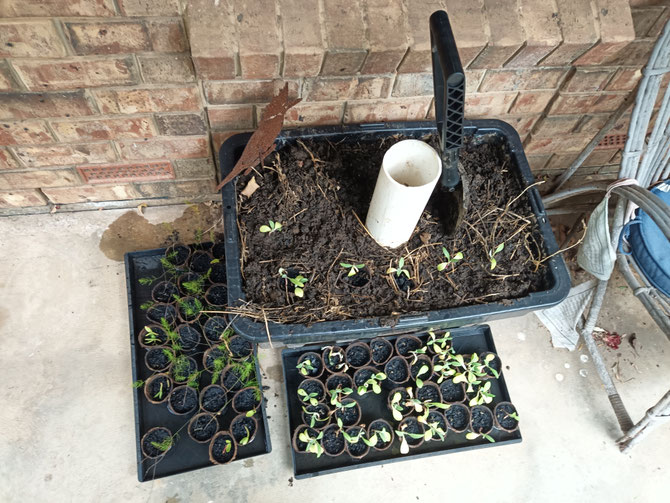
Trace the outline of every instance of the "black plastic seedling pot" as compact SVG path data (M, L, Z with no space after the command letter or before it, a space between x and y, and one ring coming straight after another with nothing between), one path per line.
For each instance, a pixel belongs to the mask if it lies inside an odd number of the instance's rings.
M269 323L268 327L263 323L243 316L236 316L232 323L235 331L253 342L266 342L269 328L273 341L293 344L362 338L430 329L458 327L521 314L555 305L565 299L570 287L570 280L563 258L557 252L558 248L537 188L533 187L526 191L543 239L543 255L551 258L546 261L546 288L517 299L389 317L317 322L310 325ZM396 135L417 138L437 132L434 124L425 122L401 122L314 128L282 131L276 143L277 150L300 139L327 140L334 144L341 142L365 142ZM230 306L239 306L245 301L244 282L241 271L240 243L238 225L236 180L223 187L222 192L225 233L226 265L228 281L228 300ZM495 120L464 121L464 137L472 136L483 141L503 142L513 161L507 168L512 176L518 177L524 189L533 184L534 180L518 134L509 124ZM249 139L250 134L239 134L229 138L222 146L218 155L223 178L230 172Z
M209 453L209 442L198 443L189 436L186 425L193 415L203 411L196 409L186 415L175 415L168 410L166 403L155 404L148 402L143 389L133 388L137 457L138 480L142 482L210 466ZM139 308L144 303L152 300L152 289L157 286L158 280L151 285L143 285L139 283L140 278L160 277L163 271L160 261L164 256L164 249L127 253L125 259L130 335L131 362L133 382L146 381L153 373L145 364L146 349L140 346L137 336L149 322L145 311ZM270 438L264 402L262 399L259 411L253 416L257 421L257 428L255 436L247 445L237 448L235 461L271 452ZM157 459L147 458L143 453L141 447L141 439L151 429L159 426L168 428L172 434L178 433L177 440L164 456ZM225 429L236 415L230 404L225 411L217 416L218 430ZM203 352L207 349L207 344L202 339L196 348L186 353L196 361L198 370L202 369ZM200 390L211 382L211 372L204 371L200 376ZM256 362L256 376L261 387L259 367Z
M466 439L466 431L458 432L449 429L444 440L436 439L424 442L417 447L411 448L408 454L400 454L400 441L395 434L391 444L383 451L372 449L361 459L352 458L346 451L334 457L324 454L319 457L311 453L298 452L291 448L295 479L300 479L363 467L380 465L398 461L407 460L482 448L499 446L521 442L522 438L518 427L512 431L506 431L499 427L494 427L489 434L495 442L479 437L472 440ZM289 418L289 435L293 439L297 428L304 424L302 403L297 392L298 388L305 380L296 367L301 356L309 351L321 354L322 345L316 345L282 351L282 360ZM369 391L361 396L355 391L349 397L357 402L361 412L359 424L368 426L377 419L385 420L395 431L400 423L392 418L387 399L396 387L415 386L411 379L403 384L392 383L387 380L382 382L380 395ZM491 331L487 325L450 330L453 350L456 354L469 355L476 353L481 355L487 352L496 353ZM501 370L498 379L490 379L490 391L495 397L491 403L481 406L493 412L497 404L511 401ZM331 374L326 372L318 378L324 383ZM385 338L393 344L402 335ZM356 369L350 368L345 372L352 378ZM425 378L424 388L428 382L436 382L436 375L429 380ZM374 366L378 372L384 369L384 364ZM458 407L468 407L468 398ZM426 333L417 335L425 342ZM321 403L330 404L327 396ZM418 416L412 412L407 416ZM343 350L348 348L342 344ZM320 431L330 426L324 426Z

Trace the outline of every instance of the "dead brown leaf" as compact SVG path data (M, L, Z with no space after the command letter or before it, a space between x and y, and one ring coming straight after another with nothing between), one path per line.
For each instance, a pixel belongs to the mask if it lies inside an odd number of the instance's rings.
M249 197L260 187L256 181L254 176L252 176L246 186L240 193L244 196Z

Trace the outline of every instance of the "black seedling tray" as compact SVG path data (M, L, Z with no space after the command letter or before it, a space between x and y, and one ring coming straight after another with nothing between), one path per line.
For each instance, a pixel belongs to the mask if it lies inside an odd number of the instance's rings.
M374 466L398 461L418 459L441 454L446 454L487 447L492 447L521 442L522 438L519 430L509 433L494 428L490 435L496 440L494 444L480 437L474 440L466 440L465 433L448 432L444 441L433 440L411 449L408 455L399 454L400 442L396 436L392 445L385 451L372 450L362 459L351 458L346 452L335 457L330 457L325 454L318 458L314 454L298 453L291 447L295 479L301 479L363 467ZM309 351L321 352L322 345L314 345L295 349L282 350L282 361L289 417L289 438L293 438L294 431L302 424L302 403L297 396L297 387L304 379L296 368L297 363L301 355ZM490 328L486 324L477 326L450 330L453 340L454 352L461 354L496 352ZM384 419L395 428L398 424L392 417L386 401L388 392L398 386L406 387L411 385L411 380L402 385L393 384L388 381L383 382L381 395L376 395L370 391L361 397L355 392L351 396L358 402L361 409L361 424L369 425L374 419ZM492 411L496 404L503 401L511 401L510 396L501 370L499 379L492 379L491 391L496 397L488 406ZM398 335L385 338L394 344ZM347 373L353 377L354 369L349 369ZM339 345L346 350L346 344ZM325 381L326 372L321 379ZM417 335L424 340L423 335Z
M147 401L142 389L133 388L135 422L138 478L140 482L212 466L208 456L209 443L199 444L189 437L185 424L198 410L186 415L180 416L169 413L166 403L154 404ZM125 258L130 335L132 375L133 382L147 379L152 373L144 364L145 349L140 346L137 340L137 336L144 326L150 323L139 306L143 303L151 300L152 286L139 285L138 279L142 277L160 276L162 272L160 260L164 255L165 249L154 250L126 253ZM160 459L144 459L140 445L142 436L154 426L166 426L174 434L184 425L174 446ZM239 447L235 461L269 453L271 446L264 399L256 416L258 423L258 430L253 441L244 447ZM227 426L236 414L229 406L227 412L219 417L219 425ZM201 375L201 389L211 382L211 373L205 372ZM202 353L196 353L195 359L198 363L198 369L202 368ZM259 368L256 363L256 373L260 387L262 386ZM203 351L207 348L201 343Z
M268 327L274 343L301 344L334 340L346 340L443 328L451 328L480 323L491 320L521 315L531 311L556 305L566 297L570 288L570 280L562 255L556 254L547 260L547 288L518 299L404 315L393 317L318 322L310 325L269 323ZM300 139L321 139L333 142L364 142L400 134L409 137L419 138L437 131L433 122L399 122L312 128L282 131L276 143L277 150ZM241 271L240 245L237 218L237 189L235 180L222 188L223 209L225 229L226 266L228 281L228 302L230 306L239 306L245 301L244 282ZM464 135L477 137L484 141L501 141L505 143L514 162L507 166L511 176L517 176L524 187L532 185L534 180L518 134L509 124L496 120L464 121ZM544 244L544 255L549 256L557 252L558 247L538 190L534 187L527 191L531 207L537 219ZM229 173L249 140L250 134L244 133L230 137L221 147L219 155L222 178ZM233 322L235 332L254 342L266 342L268 338L265 324L239 315Z

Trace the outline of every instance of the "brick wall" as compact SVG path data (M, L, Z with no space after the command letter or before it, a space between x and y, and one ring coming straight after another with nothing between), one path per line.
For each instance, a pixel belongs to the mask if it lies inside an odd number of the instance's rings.
M291 94L304 100L287 114L285 126L433 119L428 15L439 8L449 12L467 77L466 117L499 118L510 122L520 133L537 177L551 177L566 168L636 84L654 42L670 15L669 3L650 0L459 0L54 0L3 0L0 4L0 208L211 194L216 178L213 153L229 135L254 128L271 97L287 81ZM574 182L615 176L618 148L596 150L578 174ZM626 133L626 116L616 130ZM99 176L91 181L85 175L93 170Z

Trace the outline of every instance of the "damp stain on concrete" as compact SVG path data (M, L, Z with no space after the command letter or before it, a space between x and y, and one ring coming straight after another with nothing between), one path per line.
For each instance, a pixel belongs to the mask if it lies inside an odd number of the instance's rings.
M283 371L281 365L274 365L270 366L266 369L266 373L269 379L278 382L282 382L283 378Z
M221 205L217 203L202 203L188 206L180 217L172 221L153 224L135 210L124 213L105 230L100 241L99 248L110 260L123 261L125 253L130 252L165 247L175 242L192 243L200 239L207 241L223 232Z
M244 460L244 466L245 468L249 468L254 466L254 461L252 458L248 458Z

